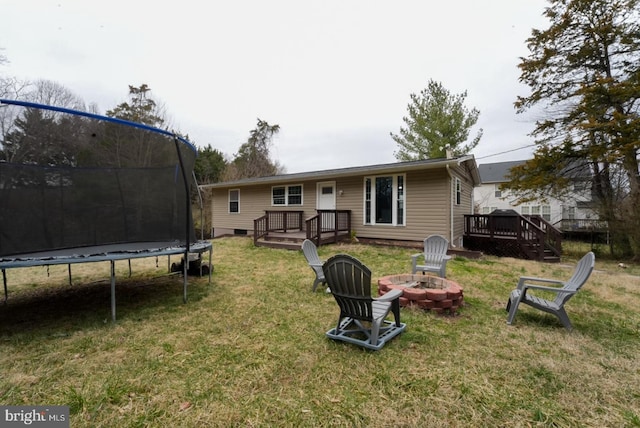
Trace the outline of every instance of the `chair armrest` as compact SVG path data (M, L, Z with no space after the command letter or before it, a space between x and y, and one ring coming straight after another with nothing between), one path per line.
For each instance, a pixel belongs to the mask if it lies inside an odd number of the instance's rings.
M531 284L525 284L523 290L527 290L532 289L537 290L541 290L559 293L560 292L569 294L573 294L577 293L577 290L567 290L563 288L557 287L553 287Z
M524 277L520 277L517 287L517 289L521 290L525 285L529 286L535 284L526 284L525 281L530 281L546 283L564 285L564 282L559 280L550 279L533 277L529 277L523 276ZM552 288L554 287L549 287Z
M446 261L451 260L452 258L452 256L446 255L444 257L443 255L443 260Z
M411 257L412 273L415 273L417 268L418 262L418 258L423 255L420 253L416 254L413 254Z
M391 290L390 290L382 296L378 297L379 298L374 298L374 300L385 302L392 301L402 296L403 292L403 290L397 289L393 289Z

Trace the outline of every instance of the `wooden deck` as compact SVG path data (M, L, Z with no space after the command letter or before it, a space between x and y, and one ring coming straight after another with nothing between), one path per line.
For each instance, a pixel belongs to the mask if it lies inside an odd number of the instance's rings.
M314 216L303 220L303 211L270 211L265 211L265 215L254 220L254 245L259 246L265 246L275 248L300 249L302 242L306 239L311 239L317 246L351 239L351 212L347 210L318 210Z
M513 213L481 215L465 215L465 229L464 240L466 248L481 251L488 254L535 260L546 262L560 262L562 247L562 233L539 216L525 216L512 212Z

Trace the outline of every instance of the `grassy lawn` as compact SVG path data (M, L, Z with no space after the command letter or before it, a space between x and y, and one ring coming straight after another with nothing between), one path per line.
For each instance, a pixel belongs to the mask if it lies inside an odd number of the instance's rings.
M407 323L407 330L377 353L325 338L325 333L337 322L338 308L330 294L310 291L314 277L301 252L256 248L249 238L223 238L214 241L214 271L211 286L206 278L190 279L189 302L183 305L181 277L166 275L166 258L133 260L133 276L129 279L126 262L118 262L118 322L110 323L109 264L73 265L74 285L68 286L66 266L8 270L9 303L0 307L0 403L16 405L70 405L72 427L185 427L330 426L395 427L481 426L640 427L640 266L620 269L615 261L596 260L596 270L580 293L566 305L575 330L568 334L555 318L523 305L513 326L506 326L505 302L520 275L567 278L581 253L554 264L488 257L480 260L457 258L448 263L448 276L464 288L465 305L454 317L402 308L402 321ZM371 268L374 278L409 271L411 250L350 244L320 247L322 258L341 252L355 256Z

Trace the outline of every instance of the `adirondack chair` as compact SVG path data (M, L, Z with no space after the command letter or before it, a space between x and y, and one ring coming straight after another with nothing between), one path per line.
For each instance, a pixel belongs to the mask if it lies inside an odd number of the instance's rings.
M339 254L328 259L323 266L324 275L332 293L340 309L340 313L336 327L330 330L325 334L331 339L344 341L374 350L379 350L390 340L405 330L406 324L400 322L400 311L399 298L402 294L402 290L392 290L377 298L373 298L371 294L371 271L358 260L349 255ZM391 321L386 319L391 311L395 320Z
M516 289L512 291L506 308L508 312L508 317L507 324L512 325L520 303L526 304L543 311L557 316L566 329L570 332L573 328L564 307L565 303L580 290L589 277L594 267L595 257L593 252L589 252L579 261L571 278L567 281L529 277L521 277L519 281ZM528 292L531 290L543 290L557 293L555 300L547 300L533 295ZM546 283L555 284L561 286L545 286L534 283Z
M326 284L326 282L322 268L324 261L319 258L316 245L310 240L305 239L302 244L302 250L305 257L309 265L315 273L316 277L313 283L312 290L314 293L319 283Z
M412 275L419 271L423 273L428 272L433 272L437 273L439 277L446 278L446 262L452 258L447 255L448 244L449 244L447 239L440 235L431 235L424 240L424 252L412 255ZM424 264L418 264L419 258L423 258Z

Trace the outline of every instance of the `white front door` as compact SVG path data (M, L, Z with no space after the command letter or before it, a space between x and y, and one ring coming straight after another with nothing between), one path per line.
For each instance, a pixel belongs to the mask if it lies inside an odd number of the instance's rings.
M317 210L336 210L336 184L334 180L329 182L321 182L317 183ZM335 220L333 215L323 215L321 219L321 226L322 230L331 229L335 228Z

